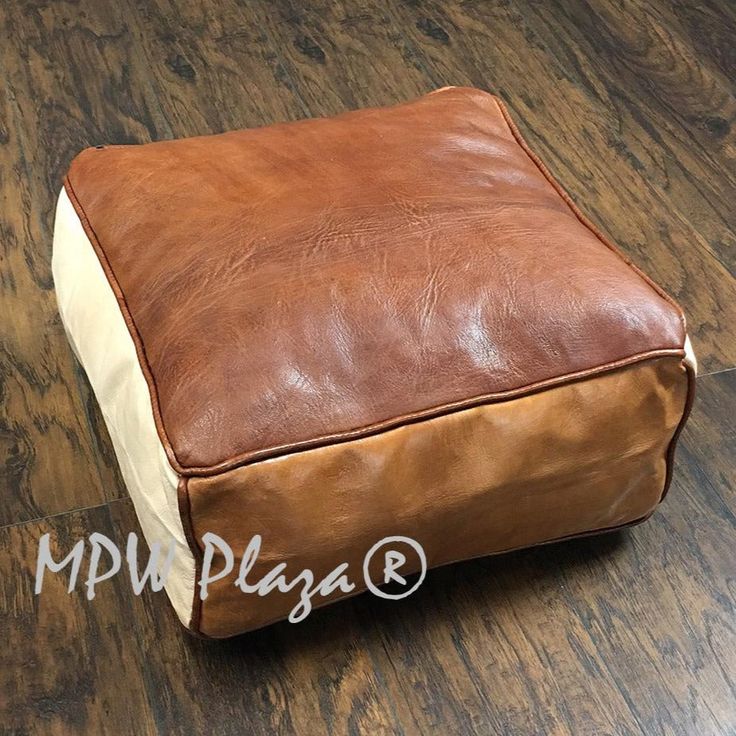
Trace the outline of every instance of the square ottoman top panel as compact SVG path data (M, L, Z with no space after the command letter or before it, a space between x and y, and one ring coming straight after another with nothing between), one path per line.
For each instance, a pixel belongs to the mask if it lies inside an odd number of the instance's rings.
M157 428L174 469L191 475L205 474L295 450L355 438L421 418L527 391L652 354L683 349L685 333L681 312L659 289L626 262L578 212L525 145L496 97L476 90L449 87L406 104L219 135L136 146L107 146L83 151L72 164L65 186L112 284L132 334L152 397Z

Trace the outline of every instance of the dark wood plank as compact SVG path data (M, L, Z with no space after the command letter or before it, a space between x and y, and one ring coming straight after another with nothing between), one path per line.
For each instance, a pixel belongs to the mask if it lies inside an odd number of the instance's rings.
M101 508L58 516L46 520L0 529L0 630L3 634L2 665L0 669L0 730L4 733L51 735L86 734L115 734L136 736L157 733L153 712L147 701L145 680L142 676L144 657L137 640L129 590L121 577L99 586L94 601L87 601L83 584L88 564L83 564L76 590L68 595L69 572L45 575L43 590L39 596L33 595L39 539L45 533L51 534L52 553L57 560L62 559L79 539L94 531L113 537L108 507Z
M324 116L362 107L384 105L411 99L431 90L434 86L427 76L422 60L397 23L389 5L379 2L331 2L327 0L305 3L294 0L282 0L276 3L259 2L252 5L260 21L272 36L297 91L312 116Z
M702 63L706 64L712 69L720 72L733 83L736 78L736 48L733 43L733 39L736 34L736 6L732 3L724 3L719 0L710 0L693 3L686 0L676 0L670 3L661 3L654 6L655 12L666 13L668 18L679 22L680 29L687 37L691 47ZM715 127L723 127L717 123Z
M161 116L168 126L167 137L180 137L213 133L305 117L307 113L302 101L294 91L292 82L275 45L251 8L235 0L224 0L215 4L181 3L173 13L171 3L166 0L156 0L139 6L126 15L132 42L146 69L146 81L154 94ZM118 3L107 0L92 4L106 14L115 12Z
M50 251L54 203L68 151L77 148L76 135L81 112L73 94L65 94L65 67L45 68L34 53L34 13L10 15L21 9L5 3L0 8L0 68L0 194L2 202L0 209L0 490L0 525L100 503L124 495L107 437L88 388L72 356L58 316L50 270ZM44 73L34 81L28 76L38 68ZM36 44L50 43L46 35ZM92 125L88 118L80 127Z
M701 242L732 274L736 274L736 235L731 230L736 214L736 135L729 122L736 117L736 82L708 64L708 58L697 53L676 13L663 4L659 6L644 2L632 3L625 9L614 5L597 7L575 3L561 3L544 5L539 27L552 49L557 42L587 59L606 89L616 91L617 108L636 116L640 125L648 127L652 142L658 144L656 161L643 171L673 209L701 235ZM566 38L554 37L548 31L552 12L558 20L565 20Z

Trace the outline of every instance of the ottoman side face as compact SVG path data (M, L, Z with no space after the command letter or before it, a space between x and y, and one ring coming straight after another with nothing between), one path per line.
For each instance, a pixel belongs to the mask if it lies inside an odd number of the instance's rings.
M235 585L242 553L253 535L261 535L261 558L249 569L247 582L253 586L279 562L285 562L288 581L307 568L319 581L340 563L349 563L348 574L358 593L363 588L362 561L369 549L383 537L405 535L422 544L429 567L628 524L645 519L659 502L668 484L675 435L683 420L688 399L688 368L676 357L647 361L515 399L437 417L370 437L256 463L207 478L190 478L187 483L195 538L213 531L235 551L234 573L211 584L205 601L196 601L193 626L208 636L225 637L286 617L299 601L299 588L286 594L275 590L264 597L243 593ZM225 558L215 554L212 570L222 570ZM341 596L341 592L312 602L315 606Z
M139 146L113 146L81 153L72 166L65 186L126 312L151 390L159 433L173 468L183 475L205 475L263 459L382 431L420 418L483 403L490 397L644 355L683 351L685 336L680 310L620 258L583 222L519 140L494 97L475 90L448 89L403 105L214 136Z
M178 505L179 476L171 467L157 433L150 394L133 341L118 303L96 254L66 193L62 189L56 209L52 264L58 307L71 346L85 370L101 410L126 484L147 543L161 543L164 558L171 543L175 544L175 554L166 585L166 591L179 618L187 627L190 623L195 579L195 560L184 530Z

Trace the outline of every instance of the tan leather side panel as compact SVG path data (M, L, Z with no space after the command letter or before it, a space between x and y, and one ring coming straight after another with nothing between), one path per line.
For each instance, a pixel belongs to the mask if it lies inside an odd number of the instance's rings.
M286 562L290 577L309 567L319 579L341 562L350 562L350 578L362 588L362 558L374 543L389 535L407 535L422 543L430 567L624 524L646 517L658 503L666 486L668 449L685 410L688 391L687 371L681 359L668 357L645 362L506 402L476 407L349 442L263 461L208 478L189 478L188 489L193 529L198 540L208 530L228 541L238 556L254 534L263 536L261 556L247 579L255 582L279 562ZM207 636L223 637L257 627L286 616L298 599L297 594L274 592L265 597L244 594L234 586L235 575L213 584L192 626Z

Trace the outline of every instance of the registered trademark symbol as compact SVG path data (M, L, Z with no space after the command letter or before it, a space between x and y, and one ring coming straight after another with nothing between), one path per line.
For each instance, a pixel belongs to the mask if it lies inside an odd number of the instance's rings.
M391 536L383 539L373 545L364 558L363 569L364 580L367 587L373 594L384 599L397 600L404 598L412 594L423 583L427 570L426 556L422 547L416 540L403 536ZM416 582L409 588L399 593L392 594L381 589L371 578L369 569L371 561L378 552L382 551L383 564L382 568L383 578L380 584L386 584L392 581L406 587L406 579L398 571L407 561L407 557L401 550L401 545L407 545L413 549L420 561L420 573Z

